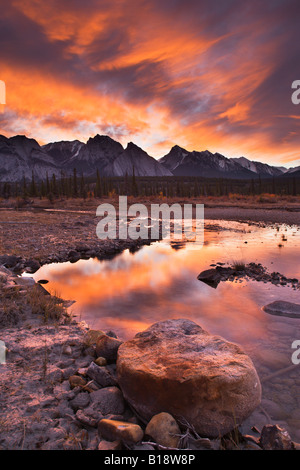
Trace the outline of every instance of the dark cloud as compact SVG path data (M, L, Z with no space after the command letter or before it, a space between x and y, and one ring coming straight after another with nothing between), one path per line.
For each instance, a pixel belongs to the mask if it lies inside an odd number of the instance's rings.
M219 0L133 0L129 2L124 0L66 0L62 2L55 0L50 5L41 3L40 10L33 1L7 3L1 0L0 37L0 63L28 71L37 71L47 78L70 83L98 96L110 96L127 104L147 108L154 104L168 111L168 116L187 128L204 122L207 127L220 126L225 137L232 134L248 136L258 130L279 144L298 129L300 121L279 117L299 114L300 109L291 103L291 82L300 78L300 47L299 28L300 4L298 0L227 0L223 3ZM76 119L65 113L49 115L45 111L44 126L54 125L63 129L77 128ZM103 127L120 136L130 130L121 123L109 123L103 115ZM231 110L238 104L244 112L239 116L233 116ZM253 73L253 81L247 79ZM174 42L179 49L174 51Z

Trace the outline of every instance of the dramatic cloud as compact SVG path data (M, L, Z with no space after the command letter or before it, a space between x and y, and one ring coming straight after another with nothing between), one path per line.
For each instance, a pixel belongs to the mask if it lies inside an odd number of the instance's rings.
M106 133L125 144L132 140L157 158L167 153L172 145L177 144L192 150L210 149L231 156L241 156L277 164L299 165L300 123L300 108L291 102L292 82L300 78L300 38L299 27L300 5L298 0L227 0L223 2L216 0L87 0L50 0L46 2L35 0L0 0L0 79L7 83L7 104L0 116L0 133L7 135L23 133L44 143L55 140L78 139L84 141L96 133Z

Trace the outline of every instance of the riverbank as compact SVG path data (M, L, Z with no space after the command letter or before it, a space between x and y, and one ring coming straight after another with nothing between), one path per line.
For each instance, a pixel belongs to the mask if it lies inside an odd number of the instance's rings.
M200 436L188 423L176 425L171 415L156 418L150 425L139 418L128 404L120 389L116 372L116 354L121 342L112 331L107 332L91 330L85 323L75 321L66 303L60 299L52 297L30 278L21 279L5 268L0 267L1 286L1 306L14 304L14 309L2 311L1 340L5 341L5 364L0 364L1 410L0 433L0 448L12 450L164 450L174 450L174 442L178 448L194 450L227 450L238 449L253 450L286 448L298 449L300 445L290 439L288 433L273 423L269 425L267 417L262 413L256 413L257 427L253 428L247 420L243 423L242 428L220 437L209 438ZM175 425L177 436L172 436Z
M5 319L10 318L8 325L4 320L1 326L1 340L5 342L7 349L7 363L0 365L0 383L2 394L2 411L0 429L0 446L4 449L107 449L128 448L117 437L113 444L100 437L98 431L99 420L105 417L124 420L140 427L144 433L145 427L122 400L117 386L114 363L105 366L105 386L93 383L94 379L87 374L87 370L97 359L95 347L87 338L89 330L86 324L76 322L72 317L72 306L66 311L67 305L46 294L40 285L33 284L32 280L16 278L16 274L26 271L33 273L43 264L66 261L74 262L81 258L86 259L93 257L108 259L126 249L134 251L149 241L116 240L100 241L96 235L96 226L99 220L95 214L95 201L67 200L50 207L43 201L17 210L7 207L0 210L0 263L5 264L8 270L2 270L6 279L1 286L1 305ZM238 443L231 435L224 439L203 440L189 445L215 449L247 448L260 449L260 436L263 426L271 423L265 411L258 410L255 414L259 429L252 431L246 422L241 433L235 433ZM244 220L262 225L282 223L299 225L299 211L293 202L289 209L265 206L259 209L249 206L247 216L251 210L252 218ZM215 225L209 220L243 220L235 217L246 215L245 208L230 206L206 206L206 225L213 231ZM90 396L99 389L104 391L106 408L101 410L101 403ZM149 449L159 448L158 443L147 444L143 434L141 442L131 442L130 449L141 445ZM31 288L39 288L39 294L28 294ZM270 221L265 220L268 212L274 215ZM83 412L91 403L93 411ZM172 201L150 201L159 203ZM106 199L99 202L113 202ZM114 333L106 331L110 336Z
M46 200L33 200L18 210L13 199L0 204L0 255L13 255L20 257L19 261L34 260L41 265L52 262L75 261L80 258L98 257L100 259L106 259L126 249L135 250L141 246L150 243L148 240L98 240L96 233L96 226L100 219L96 215L96 210L99 204L104 203L114 204L118 209L118 198L106 198L100 200L92 199L83 201L79 199L57 200L53 205ZM128 205L137 202L144 204L149 208L150 204L172 203L204 203L205 224L208 226L212 220L230 220L257 223L261 225L275 224L300 225L300 204L297 199L258 203L253 200L226 200L209 198L202 200L152 199L135 199L128 197ZM17 269L22 270L21 264Z

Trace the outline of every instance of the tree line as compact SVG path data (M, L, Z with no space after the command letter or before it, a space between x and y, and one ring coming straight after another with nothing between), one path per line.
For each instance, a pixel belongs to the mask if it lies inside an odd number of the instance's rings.
M241 180L221 178L187 177L179 176L157 177L135 177L134 168L132 174L121 177L109 177L101 175L98 169L94 177L85 177L74 168L72 174L68 176L61 174L60 179L54 174L38 181L33 172L30 180L24 179L20 182L0 182L0 197L5 199L12 198L48 198L50 202L58 198L93 198L110 197L114 195L171 197L176 197L229 196L230 194L247 195L273 194L278 195L291 195L295 196L300 194L300 177L282 177L262 179Z

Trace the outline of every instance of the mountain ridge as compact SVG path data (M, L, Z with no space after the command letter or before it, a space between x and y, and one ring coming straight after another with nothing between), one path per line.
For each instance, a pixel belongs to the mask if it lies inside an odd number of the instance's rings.
M51 142L42 146L34 139L21 134L9 138L0 134L0 181L12 182L24 179L30 180L33 173L37 180L45 179L47 175L59 177L63 175L70 176L75 167L78 173L88 177L95 176L97 169L102 176L123 176L133 174L137 176L189 176L218 177L239 179L264 178L279 176L298 176L300 167L291 168L277 167L260 162L252 161L244 157L229 158L217 152L213 153L208 150L200 151L188 151L178 145L173 146L168 154L157 160L151 156L133 142L129 142L126 147L109 136L96 134L85 143L78 140Z

